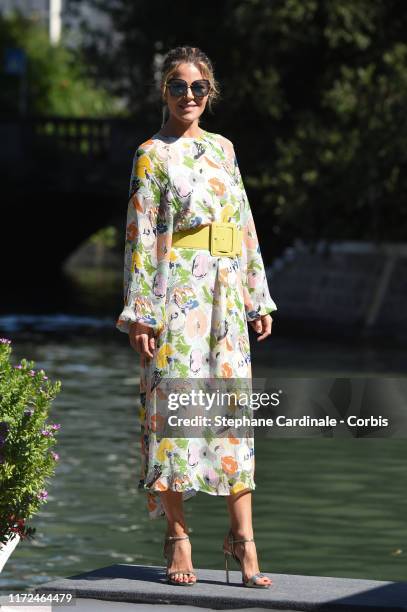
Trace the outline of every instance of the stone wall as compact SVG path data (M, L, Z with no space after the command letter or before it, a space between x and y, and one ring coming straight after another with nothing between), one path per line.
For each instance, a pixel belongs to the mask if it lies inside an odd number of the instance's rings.
M332 325L332 327L349 326L365 333L370 331L374 334L389 332L407 334L407 244L378 244L363 242L319 242L313 250L298 239L292 247L287 248L281 257L277 258L267 270L270 291L278 307L278 319L282 321L296 320L305 322L312 320Z

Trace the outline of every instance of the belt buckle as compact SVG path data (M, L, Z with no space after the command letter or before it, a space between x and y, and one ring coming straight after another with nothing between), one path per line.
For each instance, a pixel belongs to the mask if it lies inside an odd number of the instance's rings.
M210 243L210 249L211 255L218 256L226 256L233 257L237 254L238 246L238 229L235 223L229 222L211 222Z

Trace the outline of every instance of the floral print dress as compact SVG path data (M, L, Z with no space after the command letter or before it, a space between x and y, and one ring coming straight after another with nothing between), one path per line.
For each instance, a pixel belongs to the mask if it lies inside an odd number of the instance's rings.
M138 321L153 328L156 338L154 357L148 361L140 360L141 470L139 488L147 493L147 506L150 519L165 515L158 492L170 489L181 492L185 500L200 491L215 495L228 495L246 488L254 489L254 449L253 438L224 437L220 438L161 438L157 427L156 400L160 382L167 378L251 378L251 370L248 322L278 309L270 295L252 214L237 162L232 142L223 136L203 130L199 137L170 137L156 134L139 146L134 155L130 184L126 231L124 266L124 307L116 322L118 331L128 333L131 322ZM209 224L214 221L234 221L243 231L242 254L234 257L212 256L209 250L172 247L172 232Z

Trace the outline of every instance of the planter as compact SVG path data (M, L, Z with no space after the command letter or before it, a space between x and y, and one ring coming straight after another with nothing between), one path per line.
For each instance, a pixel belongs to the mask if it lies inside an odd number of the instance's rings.
M20 537L17 533L12 540L8 540L7 544L4 546L0 545L0 573L1 573L7 561L19 542L20 541Z

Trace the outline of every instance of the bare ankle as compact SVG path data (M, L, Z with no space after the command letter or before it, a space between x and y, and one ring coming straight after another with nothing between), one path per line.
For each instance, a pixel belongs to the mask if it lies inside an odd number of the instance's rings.
M184 523L179 521L176 521L169 523L168 521L167 526L166 536L177 536L175 537L188 535L189 531L187 525Z
M253 531L252 529L238 528L232 528L231 531L233 535L233 539L236 540L246 539L250 539L254 538Z

